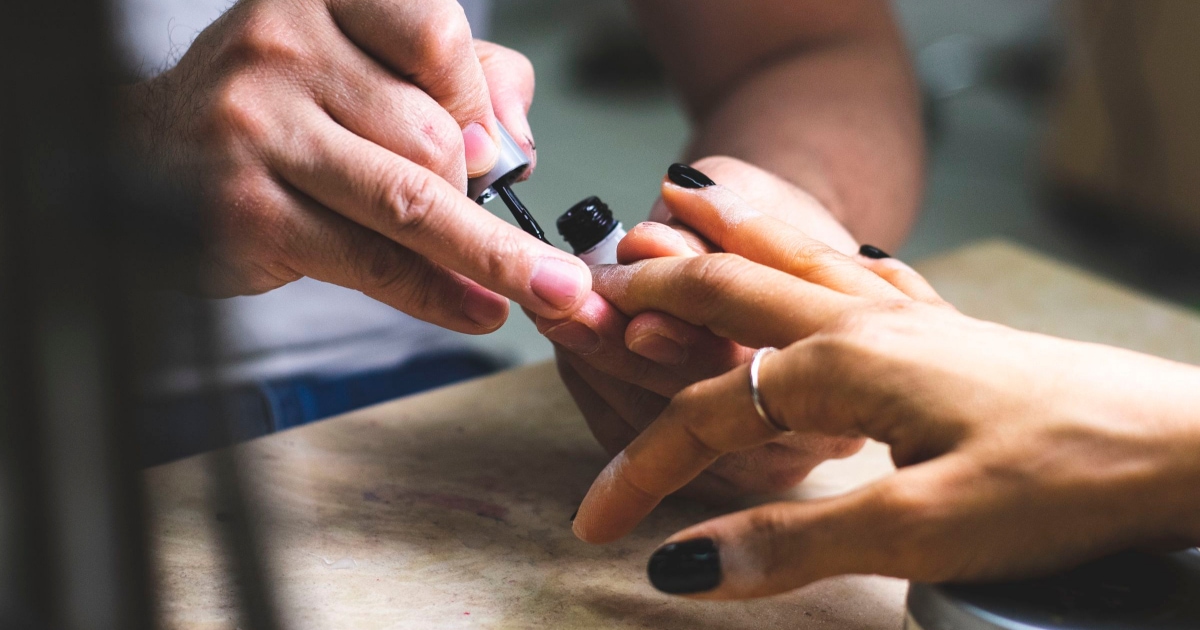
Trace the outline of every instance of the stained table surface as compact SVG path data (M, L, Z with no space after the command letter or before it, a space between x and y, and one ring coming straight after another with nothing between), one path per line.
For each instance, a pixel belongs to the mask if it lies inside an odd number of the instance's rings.
M647 557L666 536L687 525L741 506L707 506L680 499L669 500L630 537L606 546L590 546L573 538L568 521L595 475L607 462L550 365L543 364L376 406L243 444L236 451L249 474L259 530L265 531L267 568L285 628L362 628L469 627L508 628L819 628L899 630L906 583L870 575L830 579L789 595L742 603L693 602L661 595L648 586L644 570ZM1120 346L1200 364L1200 318L1002 242L984 242L916 265L948 299L967 314L1030 330ZM162 589L160 616L168 628L237 628L232 591L219 545L221 529L230 526L227 512L212 499L213 455L202 455L146 471L157 581ZM892 471L885 446L870 444L855 457L822 465L791 496L800 498L840 493Z

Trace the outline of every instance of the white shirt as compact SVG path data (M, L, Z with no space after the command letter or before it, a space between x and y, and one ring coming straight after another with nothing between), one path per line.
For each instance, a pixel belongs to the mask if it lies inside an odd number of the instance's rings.
M419 353L462 346L461 336L414 319L356 291L306 278L265 294L211 301L218 313L221 379L228 384L308 374L349 373L394 365ZM175 64L199 33L232 5L226 0L124 0L117 11L117 24L126 63L144 77L153 76ZM195 343L185 334L173 335L150 388L162 393L189 391L198 387L200 382L194 355ZM164 295L160 303L170 322L180 322L181 330L194 321L202 300L177 294ZM477 38L486 29L490 6L487 0L461 0Z

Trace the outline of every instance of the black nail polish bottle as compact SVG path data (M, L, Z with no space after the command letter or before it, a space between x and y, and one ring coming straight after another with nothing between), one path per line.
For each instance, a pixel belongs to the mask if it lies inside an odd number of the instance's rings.
M621 223L616 220L608 206L595 195L582 200L557 219L557 230L573 249L573 253L589 265L604 264L613 264L617 263L616 252L617 245L626 233Z

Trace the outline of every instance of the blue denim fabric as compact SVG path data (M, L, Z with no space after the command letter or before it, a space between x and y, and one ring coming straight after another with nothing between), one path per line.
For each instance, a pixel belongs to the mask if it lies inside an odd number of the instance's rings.
M152 466L223 446L315 421L381 402L492 373L504 366L495 358L473 351L457 351L418 356L394 367L348 375L330 376L310 375L247 385L211 393L151 400L142 405L138 426L143 466ZM220 415L219 410L227 410L232 420L230 431L222 431L216 423Z

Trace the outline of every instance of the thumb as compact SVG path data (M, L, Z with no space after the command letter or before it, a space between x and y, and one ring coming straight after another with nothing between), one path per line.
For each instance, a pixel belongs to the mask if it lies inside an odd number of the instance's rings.
M530 165L522 175L521 179L527 179L536 167L537 155L533 134L527 116L534 97L535 80L533 67L526 57L516 51L485 41L475 40L475 48L486 82L495 115L508 131L510 135L530 160Z
M846 574L874 574L940 582L956 573L950 560L956 556L948 534L961 527L941 490L957 475L956 465L945 458L904 469L892 476L849 494L815 501L774 503L710 520L677 533L653 554L647 567L651 583L661 591L707 599L740 599L768 596L793 590L824 578Z

